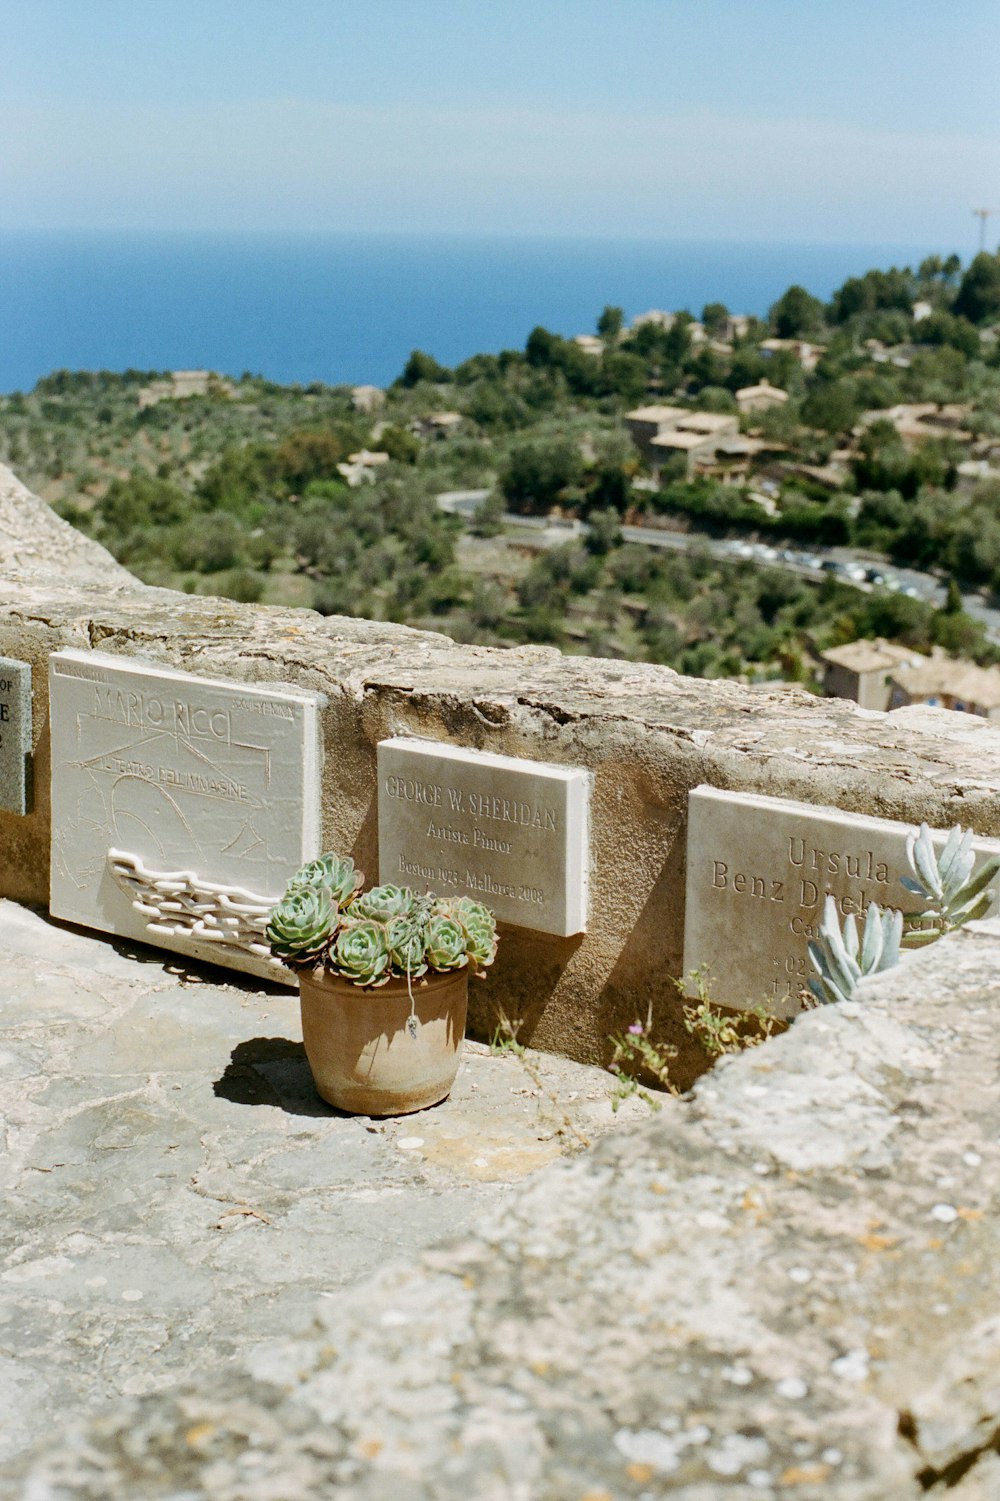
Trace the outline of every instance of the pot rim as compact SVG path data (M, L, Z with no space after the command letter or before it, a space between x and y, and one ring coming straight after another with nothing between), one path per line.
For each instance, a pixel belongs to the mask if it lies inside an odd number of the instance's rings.
M429 970L423 975L409 980L404 976L393 976L381 985L362 985L323 966L298 970L299 982L320 986L329 985L348 989L373 1001L383 995L409 994L411 988L414 994L435 988L437 984L469 978L470 968L466 965L455 969L445 971Z

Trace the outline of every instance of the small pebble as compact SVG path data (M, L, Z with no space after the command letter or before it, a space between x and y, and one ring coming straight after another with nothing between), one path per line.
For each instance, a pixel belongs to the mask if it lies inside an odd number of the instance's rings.
M778 1381L775 1385L775 1390L780 1396L790 1400L798 1400L808 1395L808 1384L800 1377L786 1377Z
M954 1206L946 1203L939 1203L934 1206L931 1211L931 1217L937 1221L943 1223L953 1223L958 1217L958 1211Z
M977 1166L981 1164L982 1158L980 1154L971 1150L964 1153L962 1159L963 1163L969 1166Z
M812 1280L812 1273L809 1268L802 1266L794 1266L788 1270L788 1276L792 1281L803 1285Z
M127 1289L122 1292L121 1297L123 1301L134 1302L142 1300L144 1295L141 1289Z
M867 1378L869 1371L869 1359L868 1352L863 1349L855 1349L834 1360L831 1364L831 1369L834 1374L846 1380L857 1381L862 1381Z
M843 1452L834 1447L828 1447L822 1451L820 1458L823 1462L831 1466L837 1466L843 1461Z
M416 1150L424 1145L424 1139L420 1137L405 1137L400 1139L397 1143L398 1148L405 1151Z

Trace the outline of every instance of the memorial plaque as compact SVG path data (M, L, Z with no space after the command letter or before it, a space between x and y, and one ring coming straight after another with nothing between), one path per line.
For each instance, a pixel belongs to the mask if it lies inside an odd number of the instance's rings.
M448 744L397 737L378 746L380 880L442 895L470 896L484 903L503 921L561 937L585 931L589 872L589 773L582 769L469 750Z
M293 984L288 971L270 959L262 937L268 908L281 896L289 875L320 850L320 695L301 690L220 681L103 654L64 649L50 657L52 785L51 908L57 917Z
M22 815L29 811L28 771L32 746L31 664L14 659L0 658L0 809Z
M860 923L870 903L907 912L921 910L920 899L901 886L899 877L910 874L905 843L914 826L768 796L729 792L702 785L689 796L684 975L707 964L711 997L735 1008L765 1001L780 1015L794 1014L799 1008L798 996L812 974L806 945L819 929L827 893L834 895L841 919L852 913ZM977 865L1000 851L1000 842L976 839ZM948 831L934 831L935 844L941 847Z

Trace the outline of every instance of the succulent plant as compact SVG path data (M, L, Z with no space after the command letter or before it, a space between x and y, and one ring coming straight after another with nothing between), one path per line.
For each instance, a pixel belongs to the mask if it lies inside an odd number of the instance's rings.
M425 919L408 916L393 918L386 926L392 972L394 976L418 978L427 972Z
M903 914L895 909L882 910L874 903L869 904L861 936L853 914L845 919L842 932L834 897L827 896L818 941L809 941L809 955L816 973L808 984L817 1001L826 1004L850 1000L861 978L893 967L898 963L903 924Z
M439 971L447 971L460 968L468 964L468 940L463 926L452 917L439 913L429 917L425 931L425 951L429 967Z
M951 831L939 855L935 849L929 826L924 822L907 840L907 856L913 877L901 877L901 883L905 889L921 898L925 905L922 917L932 920L928 927L908 926L905 941L908 946L922 945L933 941L946 932L987 915L994 899L994 893L988 889L1000 869L1000 858L991 856L974 876L973 832L956 825Z
M449 900L441 904L439 909L442 913L451 917L463 928L467 939L467 950L471 966L476 972L492 963L495 957L498 943L495 919L487 907L471 898L463 897Z
M291 879L286 892L305 887L325 887L341 909L347 908L353 901L364 880L363 873L357 870L351 857L325 854L300 868Z
M397 917L406 917L412 912L414 904L414 895L410 889L387 884L374 887L356 899L353 910L359 916L383 923Z
M373 987L385 984L390 979L390 954L386 929L383 924L365 919L346 924L342 927L330 952L330 960L335 973L361 986Z
M269 914L266 936L273 954L294 968L323 961L330 972L361 987L379 987L393 977L417 980L431 971L448 972L467 966L478 976L495 960L497 940L495 919L487 907L469 897L442 899L391 884L378 885L365 893L358 891L364 879L350 858L327 853L295 872L282 899Z
M291 888L271 912L265 932L273 954L293 966L313 964L326 950L338 926L339 910L328 889L323 886Z

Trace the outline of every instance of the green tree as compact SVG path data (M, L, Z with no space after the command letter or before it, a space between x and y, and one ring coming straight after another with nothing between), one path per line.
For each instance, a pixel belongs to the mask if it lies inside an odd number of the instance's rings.
M583 473L583 463L578 447L561 439L557 442L524 444L514 448L500 479L500 488L512 508L525 512L546 512L558 502L565 490L580 483Z
M953 309L956 314L977 324L1000 314L1000 257L982 252L975 257L961 281Z
M593 555L602 557L613 549L621 546L623 540L619 513L611 508L592 512L589 517L589 529L586 539L587 548Z
M502 493L494 490L479 504L474 514L470 528L474 535L482 537L490 537L498 535L502 532L505 507Z
M714 336L719 333L727 322L729 315L728 307L723 302L712 302L705 305L702 311L701 321L707 333Z
M390 458L397 461L411 464L416 462L421 452L420 440L412 433L396 425L390 425L383 428L377 440L378 449L389 454Z
M610 343L616 341L622 331L624 323L624 317L623 308L606 304L597 321L597 334Z
M448 368L443 366L431 355L421 350L413 350L410 355L398 382L402 387L411 388L420 382L443 383L451 381L452 373Z
M818 333L823 328L823 304L800 285L792 285L770 309L770 319L777 335L783 338L804 337Z

